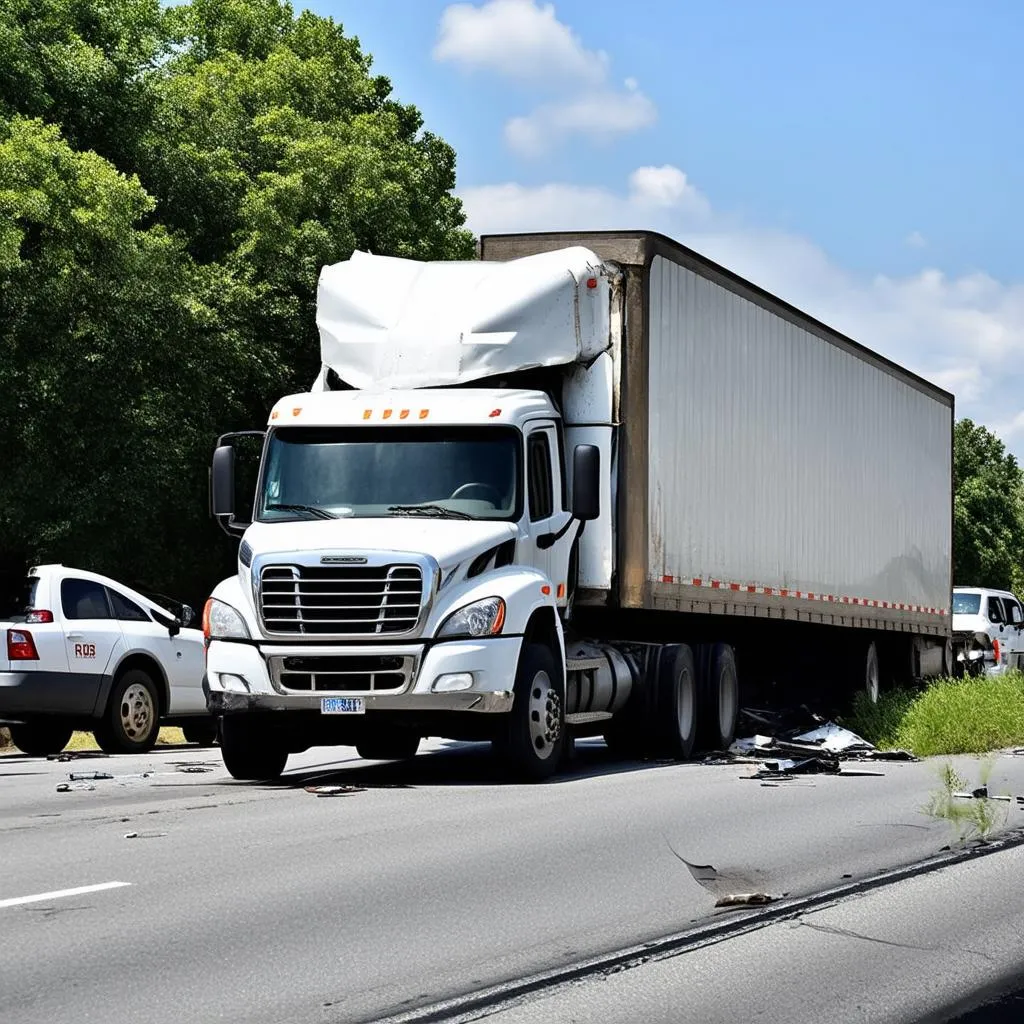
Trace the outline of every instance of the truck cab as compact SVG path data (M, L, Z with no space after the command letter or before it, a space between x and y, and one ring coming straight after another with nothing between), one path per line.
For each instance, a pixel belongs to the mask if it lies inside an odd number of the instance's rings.
M234 514L234 450L228 437L218 448L213 467L214 510L240 537L237 575L217 586L203 616L207 647L206 691L211 709L224 716L223 749L227 766L241 777L276 773L289 752L320 742L354 742L363 757L383 759L412 756L423 734L497 740L527 774L545 771L562 750L561 719L550 707L560 697L565 651L561 621L575 590L576 543L584 523L599 513L600 455L596 446L578 443L567 456L561 416L548 394L525 390L465 388L377 392L331 391L287 396L270 413L251 519ZM534 669L515 736L508 731L524 648L544 670Z

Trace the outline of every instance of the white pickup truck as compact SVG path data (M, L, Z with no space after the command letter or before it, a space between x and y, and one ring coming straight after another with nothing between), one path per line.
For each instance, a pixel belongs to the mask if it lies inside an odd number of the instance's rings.
M181 725L187 740L209 746L216 738L216 723L207 713L202 687L204 664L202 632L188 628L194 613L185 604L172 611L139 592L100 575L56 564L31 568L13 608L0 609L0 638L0 724L8 725L14 744L26 754L41 756L62 751L74 729L92 730L100 747L108 753L145 752L154 746L161 725Z

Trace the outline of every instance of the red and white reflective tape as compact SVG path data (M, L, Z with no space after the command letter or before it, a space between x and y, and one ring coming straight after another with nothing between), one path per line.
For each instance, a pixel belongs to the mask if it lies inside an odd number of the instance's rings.
M858 606L941 616L947 615L947 610L911 604L848 596L839 596L814 592L696 578L686 579L665 575L653 581L668 584L677 584L701 588L751 594L758 594L786 598L829 603L849 604Z

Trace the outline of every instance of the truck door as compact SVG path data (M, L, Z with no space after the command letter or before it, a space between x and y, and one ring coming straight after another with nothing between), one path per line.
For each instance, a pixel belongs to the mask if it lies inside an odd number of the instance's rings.
M1006 631L1007 642L1011 645L1010 666L1014 668L1024 668L1024 612L1017 598L1005 598L1003 604L1007 607L1009 622Z
M571 528L558 540L551 543L551 538L567 524L571 515L566 509L566 492L564 471L561 463L557 432L554 424L545 423L534 425L527 435L527 504L529 516L529 536L527 547L530 553L530 562L551 579L559 606L564 606L567 599L569 553L575 538L575 530Z
M124 642L119 624L114 615L107 596L106 588L94 581L68 576L61 581L60 592L66 650L70 672L79 677L82 702L75 710L84 713L92 713L104 677L112 672L124 649Z

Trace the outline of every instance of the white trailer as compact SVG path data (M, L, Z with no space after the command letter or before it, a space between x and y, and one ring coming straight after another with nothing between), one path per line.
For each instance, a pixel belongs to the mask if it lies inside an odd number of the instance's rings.
M229 532L241 535L238 574L217 587L206 609L208 706L222 717L224 761L238 778L279 774L289 753L322 742L354 743L365 757L411 756L423 735L490 739L523 774L535 779L552 773L573 736L600 734L620 750L653 750L679 757L731 742L743 687L811 681L840 695L852 685L876 695L883 680L932 676L950 669L953 397L662 235L639 233L485 236L479 262L425 263L360 254L322 271L318 303L323 368L310 393L282 398L270 415L255 506L235 516L232 434L219 440L212 471L212 509Z

